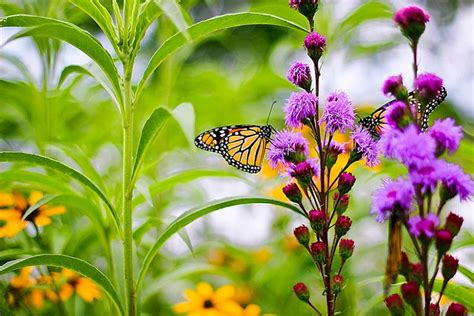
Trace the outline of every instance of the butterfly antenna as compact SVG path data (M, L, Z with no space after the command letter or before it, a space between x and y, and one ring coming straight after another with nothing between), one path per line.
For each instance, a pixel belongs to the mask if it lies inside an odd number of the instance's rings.
M266 122L266 125L268 125L269 120L272 110L274 106L277 102L278 101L273 101L273 102L270 109Z

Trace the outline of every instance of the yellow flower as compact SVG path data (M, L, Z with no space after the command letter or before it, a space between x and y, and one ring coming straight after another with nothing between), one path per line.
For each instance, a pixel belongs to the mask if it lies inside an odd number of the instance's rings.
M31 278L31 273L33 269L33 267L26 267L21 269L19 274L18 275L13 277L10 281L10 286L17 289L24 289L32 286L36 284L36 280L32 277Z
M7 237L13 237L21 231L27 226L27 222L33 223L37 226L42 227L50 224L51 222L50 216L62 214L65 212L64 206L55 206L51 207L47 205L43 205L32 213L23 222L22 217L30 207L43 198L43 193L36 191L32 191L27 200L20 192L15 192L12 194L0 193L0 238Z
M262 247L252 252L252 256L256 263L263 265L267 263L271 260L272 254L272 253L268 247Z
M94 282L87 278L81 276L75 272L71 270L67 269L62 269L61 273L57 273L54 275L55 279L60 280L64 282L60 288L59 293L59 297L63 302L69 299L71 295L75 292L83 299L87 302L91 303L95 299L101 299L101 293L98 287Z
M260 307L254 304L247 305L243 312L243 315L241 316L259 316L261 312L261 311Z
M202 282L198 284L195 291L190 289L185 290L184 294L186 301L177 304L173 306L174 313L185 313L189 316L248 316L244 313L244 309L232 299L235 293L235 288L230 285L226 285L219 288L215 291L210 284ZM253 316L254 314L248 314Z

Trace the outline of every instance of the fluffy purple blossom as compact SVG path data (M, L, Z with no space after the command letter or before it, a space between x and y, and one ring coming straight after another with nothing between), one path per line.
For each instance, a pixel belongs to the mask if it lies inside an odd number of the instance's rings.
M410 170L409 173L409 178L412 183L415 187L419 187L423 193L433 193L440 179L439 176L440 169L443 168L443 164L441 161L434 159L435 160L428 161L424 164Z
M412 184L401 177L395 180L387 180L383 185L383 186L376 190L374 194L371 213L377 215L377 219L380 223L389 218L392 212L408 213L412 206L412 202L414 194L414 190Z
M443 84L443 80L434 74L430 73L425 73L418 75L414 83L414 86L418 93L420 93L422 97L428 100L434 99L438 94L441 89Z
M311 89L311 85L312 81L311 76L311 71L309 65L299 62L294 62L290 67L288 70L287 74L287 78L291 83L308 91Z
M367 130L359 126L357 126L352 135L355 147L354 150L363 155L361 156L366 159L366 165L369 167L374 167L380 163L378 156L377 144Z
M352 103L344 92L333 92L328 96L324 110L322 115L318 123L322 125L323 121L326 125L326 129L332 134L337 131L344 133L346 129L351 129L354 125L354 120L355 114L352 105Z
M319 177L320 175L320 163L319 159L315 158L310 158L306 160L309 163L313 170L313 174L315 177Z
M326 46L326 38L323 36L315 32L311 32L305 37L304 41L304 45L308 50L313 49L318 49L323 50Z
M455 121L451 118L447 118L443 120L436 120L430 129L429 128L428 134L436 141L437 147L437 152L443 152L446 150L451 154L456 151L463 136L462 127L455 125Z
M403 88L403 79L401 74L399 75L391 76L385 80L385 81L382 88L382 92L386 95L392 94L393 96L397 96L397 91L401 88Z
M457 195L463 201L468 199L474 192L474 182L470 176L464 173L464 172L458 165L442 161L441 162L442 165L438 169L438 176L445 188L450 192L453 197Z
M410 120L409 112L405 103L401 101L396 101L388 107L387 112L386 110L385 116L387 120L387 122L391 127L398 128L404 127L404 126L409 124Z
M294 156L306 156L309 154L308 149L308 143L306 139L299 133L288 131L281 131L276 133L268 151L268 158L272 166L275 167L279 164L287 165L292 162L295 163Z
M302 92L292 93L290 97L287 101L284 107L285 117L285 122L288 127L299 127L305 120L309 119L313 119L316 113L316 108L318 104L318 98L314 94L304 91Z
M412 236L425 238L430 239L434 237L436 229L439 224L439 218L434 214L428 214L424 219L419 216L415 216L409 219L409 231Z
M408 6L403 8L402 8L397 11L394 16L394 21L402 27L407 27L412 26L410 25L414 23L421 24L425 24L430 21L430 16L426 11L421 8L417 6Z

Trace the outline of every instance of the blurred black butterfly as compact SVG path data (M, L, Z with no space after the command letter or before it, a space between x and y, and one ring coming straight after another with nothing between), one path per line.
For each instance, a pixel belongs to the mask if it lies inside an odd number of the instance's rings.
M393 100L378 108L368 116L360 119L359 123L363 128L367 129L374 139L379 139L382 133L382 128L385 123L384 118L385 111L397 100ZM427 105L425 110L422 113L421 105L417 100L413 91L409 93L409 101L411 105L416 107L418 115L421 115L421 130L424 131L428 128L429 121L429 117L434 110L444 101L447 95L446 89L443 86L435 98Z

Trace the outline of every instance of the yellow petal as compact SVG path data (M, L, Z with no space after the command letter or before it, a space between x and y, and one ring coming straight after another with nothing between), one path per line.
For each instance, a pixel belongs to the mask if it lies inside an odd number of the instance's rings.
M63 301L67 301L69 298L73 293L74 289L69 283L65 283L61 288L59 294L60 299Z
M216 290L215 295L214 293L213 301L217 302L222 301L228 300L232 298L235 294L235 288L231 285L225 285Z
M8 221L6 225L0 227L0 238L8 237L9 238L14 237L26 227L27 223L19 220L14 220L12 221Z
M4 210L0 210L0 220L20 220L21 218L21 212L17 211L19 210L11 209L2 209Z
M231 316L241 316L243 312L243 308L240 305L233 301L229 300L222 302L215 302L215 305L216 309Z
M34 218L34 221L37 226L42 227L49 225L52 221L49 217L40 215Z
M62 271L63 276L69 279L71 278L78 277L78 274L75 272L69 269L63 268Z
M25 198L22 194L18 192L14 192L13 195L15 207L16 208L19 210L26 210L27 208L27 202Z
M44 295L42 291L38 289L33 289L31 292L29 300L29 303L37 309L41 309L43 307L44 303Z
M245 308L243 316L259 316L261 312L261 311L260 307L254 304L250 304Z
M197 285L196 290L200 297L204 299L208 299L212 298L214 292L212 287L210 284L203 282L202 282Z
M12 195L13 194L11 194L0 192L0 207L5 207L10 206L14 204L14 199Z
M95 299L100 299L101 297L101 293L96 284L92 281L86 278L82 277L78 279L78 282L76 286L76 290L79 296L83 298L86 302L91 302Z
M66 210L64 206L56 206L52 207L48 207L40 210L41 215L47 216L51 216L55 215L64 214Z
M197 301L201 302L203 300L200 295L196 292L192 290L188 289L185 289L183 295L184 293L184 297L189 301Z
M29 196L28 200L28 204L31 206L33 205L37 202L42 199L44 195L41 192L37 191L32 191Z
M185 313L189 312L193 310L193 304L190 302L182 302L174 305L173 308L172 308L175 313Z

